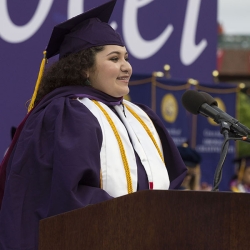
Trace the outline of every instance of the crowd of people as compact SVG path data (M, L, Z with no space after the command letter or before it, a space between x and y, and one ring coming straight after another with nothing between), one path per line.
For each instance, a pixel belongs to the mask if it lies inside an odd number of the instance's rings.
M242 157L235 159L235 174L230 182L230 189L232 192L243 193L250 193L250 156L244 156L246 157Z
M190 147L187 143L183 143L182 145L177 147L182 158L187 168L187 173L179 189L183 190L204 191L211 191L212 187L212 186L205 182L201 182L201 175L202 173L200 165L202 158L200 154L194 149Z

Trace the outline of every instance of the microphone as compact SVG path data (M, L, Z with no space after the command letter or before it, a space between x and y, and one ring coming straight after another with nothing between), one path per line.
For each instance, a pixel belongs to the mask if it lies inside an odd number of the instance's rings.
M229 124L230 130L237 134L241 136L246 136L250 134L250 130L246 127L243 125L237 120L218 108L217 105L218 105L216 101L213 97L208 94L204 92L200 92L192 90L188 90L183 94L182 99L182 103L185 108L191 113L196 115L199 114L203 115L203 116L212 118L217 124L222 124L220 123L225 122Z
M218 112L223 113L226 118L227 116L227 119L235 120L236 121L238 126L242 128L249 136L250 134L250 129L244 125L240 123L240 122L223 111L219 108L217 107L218 105L216 101L212 96L205 92L198 92L206 98L208 104L218 111Z

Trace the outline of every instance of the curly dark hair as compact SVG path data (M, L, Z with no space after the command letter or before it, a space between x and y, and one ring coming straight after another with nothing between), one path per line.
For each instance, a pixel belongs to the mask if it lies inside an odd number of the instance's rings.
M87 79L86 71L93 68L95 65L95 55L99 52L105 48L102 46L97 46L99 47L94 47L74 53L70 54L51 65L48 69L45 70L37 95L35 102L35 105L47 94L59 87L66 86L72 86L79 85L84 86Z

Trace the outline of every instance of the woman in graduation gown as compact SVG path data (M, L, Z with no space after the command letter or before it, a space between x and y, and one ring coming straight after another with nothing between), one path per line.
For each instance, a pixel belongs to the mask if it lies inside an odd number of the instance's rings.
M38 248L38 234L39 220L51 216L142 190L151 189L165 190L178 188L186 174L186 168L176 147L158 116L149 108L143 105L137 105L123 99L129 92L128 82L132 72L132 68L128 61L128 54L120 35L107 24L116 1L111 1L96 8L82 14L59 25L54 30L46 50L47 59L59 53L60 59L47 70L37 85L29 107L29 112L23 121L17 129L13 142L1 165L0 178L1 182L0 241L0 249L21 249L32 250Z

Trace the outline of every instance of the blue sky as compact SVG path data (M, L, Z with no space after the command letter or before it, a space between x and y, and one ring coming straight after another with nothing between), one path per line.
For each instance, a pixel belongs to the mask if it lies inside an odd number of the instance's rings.
M222 24L224 31L225 34L234 35L249 35L250 37L250 0L218 0L218 21Z

